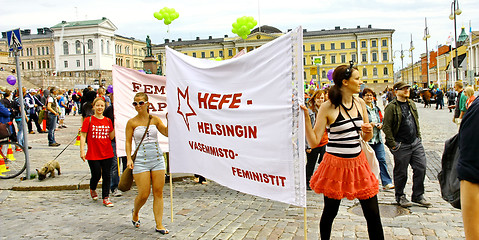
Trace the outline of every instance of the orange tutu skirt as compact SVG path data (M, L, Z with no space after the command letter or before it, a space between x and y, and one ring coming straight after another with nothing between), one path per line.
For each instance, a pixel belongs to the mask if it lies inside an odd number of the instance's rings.
M339 200L345 197L350 200L357 198L361 200L368 199L378 194L379 190L379 182L371 170L365 155L362 151L357 157L351 158L343 158L335 156L326 152L322 161L313 175L310 180L310 188L319 194L323 193L326 197Z

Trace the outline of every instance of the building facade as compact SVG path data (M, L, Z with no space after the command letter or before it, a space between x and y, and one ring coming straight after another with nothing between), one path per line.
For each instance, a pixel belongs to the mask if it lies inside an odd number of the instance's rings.
M337 27L333 30L307 31L307 29L303 30L304 79L305 83L314 82L319 82L323 85L329 83L326 72L342 64L349 64L349 61L354 61L360 72L361 80L370 87L382 90L384 86L393 84L394 78L392 52L392 39L393 29L374 29L370 25L366 28L359 27L350 29ZM211 36L207 39L183 40L171 41L166 39L164 44L160 44L153 47L153 52L164 68L164 50L166 45L189 56L200 58L219 58L223 60L230 59L246 47L249 52L284 34L276 28L269 26L262 26L253 30L246 40L236 37L212 38ZM323 63L319 67L319 77L317 67L312 60L317 57L321 57Z
M125 67L140 70L138 69L143 69L143 64L142 60L145 58L146 54L145 48L147 42L136 39L132 37L126 37L119 35L115 35L115 54L116 52L115 60L115 64L121 66Z

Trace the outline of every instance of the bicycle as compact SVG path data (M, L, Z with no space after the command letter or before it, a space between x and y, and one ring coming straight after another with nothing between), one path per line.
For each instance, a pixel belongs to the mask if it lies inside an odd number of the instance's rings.
M12 142L7 139L2 139L4 140L0 140L0 179L8 179L16 177L21 174L25 171L27 162L26 161L26 154L23 147L16 142Z

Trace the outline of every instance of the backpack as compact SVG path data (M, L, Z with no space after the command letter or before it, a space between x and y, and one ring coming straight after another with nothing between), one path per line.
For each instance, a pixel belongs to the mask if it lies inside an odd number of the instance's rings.
M460 181L458 178L457 167L460 154L459 147L459 138L457 134L445 142L445 146L442 158L442 170L439 172L438 177L441 189L441 194L443 199L451 204L454 208L461 209L460 198Z

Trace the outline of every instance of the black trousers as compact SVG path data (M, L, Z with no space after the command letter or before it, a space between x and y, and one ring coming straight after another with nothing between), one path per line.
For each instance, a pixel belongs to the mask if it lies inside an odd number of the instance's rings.
M98 160L88 160L88 163L91 171L90 188L92 190L96 190L98 183L101 177L103 179L102 186L102 199L106 198L104 197L109 197L109 192L111 177L110 171L111 173L112 158L106 158L108 159Z
M325 153L325 151L326 145L323 146L311 149L311 153L306 153L307 158L306 169L306 186L309 186L309 182L314 172L315 167L316 163L320 164L322 160Z
M28 123L27 121L28 131L30 132L33 130L32 127L33 129L32 124L32 120L35 123L37 131L40 132L42 132L42 128L38 122L39 119L37 113L35 112L34 114L30 114L29 119Z

